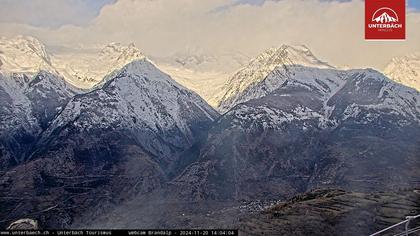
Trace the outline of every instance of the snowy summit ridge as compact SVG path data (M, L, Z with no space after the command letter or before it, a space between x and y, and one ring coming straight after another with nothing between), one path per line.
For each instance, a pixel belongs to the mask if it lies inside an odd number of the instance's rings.
M311 51L304 45L293 46L289 45L283 45L276 48L271 48L265 51L249 62L250 63L235 74L232 77L225 85L221 94L219 97L218 105L221 110L227 110L233 104L243 100L239 97L246 92L246 90L261 82L273 71L278 68L282 70L286 75L291 68L297 66L301 66L309 68L331 69L335 68L315 57Z
M47 52L46 47L40 41L33 37L25 36L18 36L9 39L4 37L0 38L0 70L4 72L23 73L29 73L33 74L43 70L51 72L56 72L52 65L50 56Z
M87 93L74 97L66 106L51 126L45 133L47 138L56 131L70 124L85 132L95 132L99 130L107 130L111 127L115 127L115 130L130 130L137 140L147 140L151 137L155 137L155 140L162 140L176 147L185 147L191 144L196 131L194 127L199 126L201 122L210 122L216 119L218 114L203 100L199 96L178 84L169 76L158 69L146 58L133 61L114 73L100 86ZM158 156L159 150L157 142L152 144L144 144L148 151ZM165 136L161 133L169 133L174 135Z
M72 53L60 55L50 55L47 51L45 45L41 43L38 39L28 36L18 36L14 38L0 38L0 70L4 73L20 73L34 75L41 71L45 71L63 76L67 82L76 87L84 89L89 89L100 82L107 75L115 71L120 69L132 61L145 58L144 54L132 43L126 46L119 43L111 43L106 45L96 53Z
M145 58L144 54L133 44L126 46L119 43L112 43L105 45L97 54L73 54L61 55L54 58L55 65L60 73L72 84L78 87L87 89L92 87L101 81L107 75L115 71L120 69L127 64L135 60Z

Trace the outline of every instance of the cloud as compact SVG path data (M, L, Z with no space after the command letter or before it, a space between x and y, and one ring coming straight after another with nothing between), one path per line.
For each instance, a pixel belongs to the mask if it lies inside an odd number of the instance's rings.
M65 24L84 25L96 17L103 6L114 2L114 0L96 0L92 1L88 0L28 0L0 0L0 22L21 23L35 26L55 28Z
M147 55L158 56L169 55L185 48L198 47L209 53L218 54L233 51L254 55L270 47L284 44L306 44L316 55L332 64L356 67L367 67L382 68L393 57L420 50L420 13L411 11L407 16L407 40L403 42L364 42L364 1L356 0L348 2L312 0L294 0L266 1L251 5L249 0L244 4L238 4L238 1L230 0L120 0L114 4L105 6L97 17L87 25L81 26L66 25L56 29L48 29L19 24L0 24L1 34L31 34L52 45L91 45L115 41L124 43L135 42ZM224 6L231 6L222 10L214 11Z

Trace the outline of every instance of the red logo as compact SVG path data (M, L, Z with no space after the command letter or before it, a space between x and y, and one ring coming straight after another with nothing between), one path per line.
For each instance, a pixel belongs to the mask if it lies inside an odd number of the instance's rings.
M405 0L365 0L365 40L402 40L406 38L405 21L406 12L405 11Z

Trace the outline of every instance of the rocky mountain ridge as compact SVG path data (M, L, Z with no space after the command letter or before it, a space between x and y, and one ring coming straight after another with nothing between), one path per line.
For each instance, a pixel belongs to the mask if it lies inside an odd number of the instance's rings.
M38 40L32 37L26 36L19 36L10 39L4 37L0 38L0 70L15 73L30 73L34 74L42 70L53 72L56 72L52 64L51 58L44 45Z
M280 62L264 79L249 88L256 92L247 100L239 101L213 123L203 141L183 155L184 162L180 171L159 188L146 194L141 194L94 217L88 214L74 227L119 228L130 228L137 226L148 228L182 228L201 227L228 228L238 223L240 210L262 206L258 203L284 201L297 195L317 189L338 188L363 194L374 192L393 192L403 188L412 189L418 187L419 145L419 93L415 90L394 82L378 72L370 69L360 70L339 70L332 68L316 68L297 65L287 65L287 71ZM252 225L245 227L249 233L271 232L268 220L260 223L268 228L254 230ZM319 220L339 221L341 214L330 218L323 215ZM300 221L311 220L304 215L300 215ZM372 228L362 228L362 232L373 230L376 225ZM243 80L256 78L252 73ZM319 229L312 234L323 234ZM263 89L270 85L273 90ZM316 215L316 210L308 208ZM316 228L316 224L307 226Z
M306 46L295 46L283 45L277 48L271 48L262 53L250 61L248 65L241 69L235 74L231 78L225 85L220 94L218 106L221 111L226 111L233 107L237 104L251 99L261 97L278 88L282 83L282 81L273 81L267 82L264 88L253 88L259 84L265 83L265 80L269 80L270 76L274 71L283 78L283 81L294 72L289 69L298 66L309 68L328 68L332 69L333 67L317 59Z
M24 216L37 219L49 227L66 227L78 216L89 209L93 209L109 202L118 202L134 194L149 192L165 183L171 174L177 171L177 163L182 153L202 139L211 123L218 117L218 113L197 95L177 83L169 76L161 71L145 57L129 63L119 70L113 72L104 78L103 82L90 91L74 92L64 80L48 72L40 72L34 77L25 74L2 78L0 90L5 103L12 106L2 114L1 150L0 197L2 207L0 211L1 225ZM18 124L24 125L24 131Z
M282 201L317 188L339 188L362 193L414 188L418 186L420 115L420 95L418 91L396 83L375 70L339 70L318 59L304 46L287 46L271 49L254 59L234 76L227 85L219 107L225 113L221 116L195 93L185 88L159 69L133 46L127 48L112 44L100 53L104 60L111 59L119 69L101 68L101 73L108 73L88 91L76 90L54 71L18 73L2 70L0 82L1 111L0 156L0 214L0 228L20 218L37 219L42 225L53 228L86 227L106 228L115 225L123 227L205 227L234 225L239 219L229 215L228 221L215 217L220 212L234 213L245 203ZM89 219L99 219L92 223Z

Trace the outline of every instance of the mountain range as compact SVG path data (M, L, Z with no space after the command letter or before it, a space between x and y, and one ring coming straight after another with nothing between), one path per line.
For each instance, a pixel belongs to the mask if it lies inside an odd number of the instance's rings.
M369 199L371 193L389 192L419 188L420 144L420 93L415 89L407 87L372 69L340 70L318 59L307 47L285 45L269 49L252 59L232 76L213 95L215 109L197 94L180 84L132 45L110 44L89 60L79 61L75 55L58 58L49 55L42 44L32 38L20 37L14 40L1 39L0 44L0 115L0 228L20 218L35 218L46 228L210 228L239 226L240 217L244 216L244 229L251 233L265 232L267 228L252 229L252 217L266 207L318 189L341 189L340 196L354 191ZM384 224L361 228L359 232L367 232ZM409 66L389 66L389 71L396 71ZM347 201L346 197L337 197L336 201ZM314 235L322 235L320 228Z
M101 198L115 200L133 193L149 191L163 183L170 176L181 153L196 143L205 133L208 127L219 114L197 95L174 81L146 58L142 57L134 60L119 69L113 71L90 91L77 91L53 70L18 74L4 69L2 73L0 90L2 99L1 122L1 160L0 171L1 205L0 216L3 224L20 215L32 216L42 211L48 226L66 225L66 220L75 214L96 204ZM76 210L70 210L75 203L81 205ZM55 217L56 213L63 217ZM38 58L41 62L45 58Z
M177 175L159 188L149 193L136 196L132 199L109 209L97 217L88 214L74 225L78 227L109 228L131 228L135 227L152 228L188 228L193 227L230 228L235 225L249 235L259 235L273 228L287 232L290 220L282 221L284 225L280 225L275 221L265 220L261 223L264 227L253 227L254 218L259 219L260 210L291 198L299 194L320 189L342 189L349 192L353 191L361 194L359 202L370 202L371 194L376 193L380 196L387 196L402 189L418 189L419 143L419 93L414 89L399 85L375 70L338 70L324 63L319 63L308 50L301 47L282 46L263 53L240 71L257 71L244 77L234 76L227 88L243 88L243 93L235 94L238 99L227 100L230 107L223 107L226 111L212 125L205 140L182 157L190 162ZM386 222L376 221L359 227L357 232L348 231L347 235L356 235L360 232L373 232L387 226ZM259 73L265 69L254 65L262 58L277 58L273 64L259 63L263 67L271 66L272 70L261 78ZM318 63L304 66L291 58L301 58L293 54L304 52L298 56L312 55L304 60ZM326 234L316 223L305 226L314 235ZM326 202L321 194L319 205L329 210L330 202ZM344 212L330 217L330 222L339 222ZM298 212L300 222L315 218ZM349 204L347 197L335 199L339 205ZM316 209L308 208L322 222L326 216L319 216ZM398 223L397 218L387 224Z

